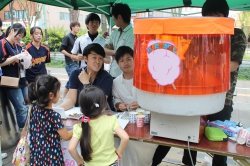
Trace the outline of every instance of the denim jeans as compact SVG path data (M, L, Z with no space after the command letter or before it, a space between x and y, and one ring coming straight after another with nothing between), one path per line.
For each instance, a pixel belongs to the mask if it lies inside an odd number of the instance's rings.
M19 128L23 128L25 124L27 117L28 109L28 105L25 105L25 98L28 97L28 89L26 85L24 88L16 88L18 89L10 88L4 88L4 89L6 93L8 98L12 104L15 110L16 116L17 121Z
M74 62L75 63L66 64L65 67L66 71L68 75L69 77L71 73L73 70L74 72L74 70L79 68L78 64ZM69 82L68 80L65 86L65 88L69 89Z

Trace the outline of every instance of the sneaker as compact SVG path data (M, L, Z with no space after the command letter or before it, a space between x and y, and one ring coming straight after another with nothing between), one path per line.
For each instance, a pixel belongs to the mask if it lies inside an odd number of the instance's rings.
M7 153L2 153L1 155L2 159L7 158Z

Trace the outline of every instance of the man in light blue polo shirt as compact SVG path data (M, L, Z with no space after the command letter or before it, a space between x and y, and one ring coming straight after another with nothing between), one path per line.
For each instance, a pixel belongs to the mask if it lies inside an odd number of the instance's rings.
M93 13L89 13L91 14L88 14L85 20L85 24L88 30L88 32L77 39L74 44L73 48L71 51L73 60L77 61L81 60L80 68L81 67L86 67L86 64L82 57L82 55L77 55L78 53L82 54L85 47L89 44L93 43L97 43L103 46L105 45L106 41L103 37L98 34L98 30L100 26L100 22L101 22L100 18L97 14Z
M130 23L131 15L131 11L128 5L126 4L120 3L116 3L112 8L112 17L115 24L115 25L120 28L116 30L111 34L109 39L104 47L105 48L105 52L107 56L112 56L112 60L110 68L110 73L113 78L115 78L121 74L122 72L120 68L115 60L114 56L117 49L121 46L128 46L133 49L134 49L134 39L133 28L131 24Z

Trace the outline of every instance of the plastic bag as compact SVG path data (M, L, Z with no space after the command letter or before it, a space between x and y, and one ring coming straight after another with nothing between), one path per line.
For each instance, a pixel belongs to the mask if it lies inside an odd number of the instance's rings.
M231 130L230 127L229 125L228 127L228 122L226 123L222 122L224 121L217 120L215 121L208 122L210 121L208 121L207 125L212 127L216 127L221 129L226 133L228 137L231 137L235 135L236 134L237 134L235 130Z
M23 136L18 143L16 148L13 154L13 157L12 162L14 165L15 166L29 166L30 158L30 149L28 139L28 134L24 136Z
M31 59L32 61L32 57L29 53L28 55L26 55L22 57L23 61L21 62L24 68L27 69L31 66L32 62Z
M212 160L206 156L205 155L203 162L200 164L203 166L212 166Z

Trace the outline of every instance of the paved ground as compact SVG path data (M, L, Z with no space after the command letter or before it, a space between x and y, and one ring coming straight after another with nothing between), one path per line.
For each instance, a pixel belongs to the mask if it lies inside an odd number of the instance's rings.
M250 127L250 119L249 121L250 113L250 81L238 81L237 86L237 96L234 97L234 110L232 116L232 120L236 121L237 122L241 122L244 126L245 127ZM169 162L173 162L177 164L168 164L166 165L166 162L164 162L159 166L182 165L181 164L181 159L182 155L180 154L182 151L181 149L173 148L166 158L165 159ZM51 75L56 76L61 82L62 83L61 92L62 93L64 89L64 85L65 85L68 78L66 74L66 73L65 69L61 68L49 68ZM8 157L5 159L3 159L3 166L12 166L11 162L12 158L13 150L14 152L15 147L2 151L8 153ZM200 159L198 161L202 162L201 161L204 156L204 154L199 154L198 159L200 155ZM229 159L230 165L235 165L235 163L231 160L233 159ZM170 158L174 158L174 160L173 160ZM171 159L170 161L167 159ZM177 157L177 161L175 160ZM199 163L196 165L200 165Z

